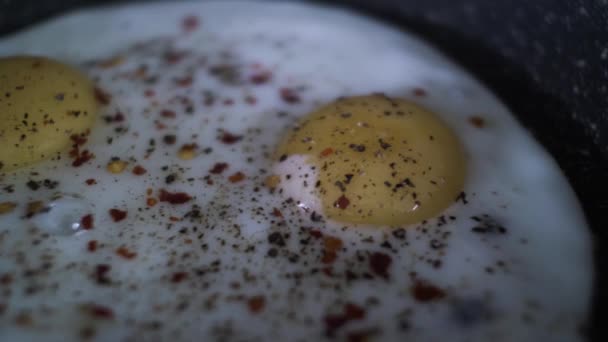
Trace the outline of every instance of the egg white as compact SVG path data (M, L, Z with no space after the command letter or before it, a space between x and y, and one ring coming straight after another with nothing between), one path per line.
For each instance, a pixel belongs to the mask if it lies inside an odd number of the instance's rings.
M112 96L86 144L96 158L77 169L67 157L0 176L1 188L14 184L14 192L0 191L0 202L9 201L20 204L14 212L0 216L0 275L12 274L11 284L0 285L0 340L74 341L91 335L94 340L187 340L198 339L259 340L312 340L327 337L326 317L340 313L346 303L355 303L365 309L365 318L350 321L333 332L339 337L368 330L378 340L438 341L446 338L470 341L580 341L579 328L587 316L592 277L589 234L576 198L555 162L515 120L506 107L474 78L425 43L407 33L348 11L302 4L235 2L165 3L91 9L63 16L0 40L0 55L33 54L49 56L79 66ZM272 194L263 184L273 168L271 154L286 129L311 110L338 97L379 92L409 99L439 114L461 138L467 153L467 203L457 202L440 218L405 229L405 240L387 228L355 229L319 222L277 193ZM77 222L83 210L94 214L94 229L72 232L39 217L23 219L26 202L49 199L57 192L80 203L78 209L58 203L64 220ZM311 235L312 230L340 238L344 245L331 265L321 263L323 241ZM426 303L415 299L409 289L421 278L446 292L443 298ZM148 208L146 198L157 197L159 189L190 194L194 200L178 206L163 202ZM505 234L471 232L479 215L486 214L508 230ZM372 253L388 255L392 260L387 279L369 267ZM28 190L26 181L49 178L60 183L55 189ZM124 174L110 174L105 166L115 156L130 163ZM199 155L190 161L178 158L179 146L196 142ZM126 77L145 62L156 83ZM238 69L239 82L221 81L227 71L212 72L210 68L224 65ZM110 265L110 285L99 284L95 271L98 264ZM189 52L177 65L167 65L162 59L167 51ZM247 80L261 70L272 72L272 79L260 86ZM249 312L247 300L260 295L266 299L261 312ZM112 319L90 315L91 304L111 308ZM191 32L183 32L182 19L195 15L201 24ZM281 98L280 88L296 90L300 100L293 104ZM128 211L127 219L114 223L108 212L112 207ZM102 117L119 111L126 116L126 122L106 124ZM125 59L118 67L102 68L98 62L120 55ZM223 129L243 139L228 145L217 139ZM121 245L138 254L130 261L115 253ZM230 165L220 176L208 173L218 161ZM480 129L468 122L474 114L483 117L487 125ZM284 247L268 240L273 231L283 233ZM176 145L165 145L161 139L164 134L176 134ZM218 95L213 105L205 105L205 89ZM241 171L246 179L232 184L227 177ZM137 177L129 170L139 164L149 172ZM159 113L167 108L177 113L174 119L161 118ZM192 75L192 86L178 86L175 81ZM177 271L189 274L182 282L170 281ZM91 239L100 245L94 253L86 249ZM344 277L346 269L358 275L357 281ZM23 315L30 315L32 324L18 324ZM155 140L154 151L145 159L151 138ZM427 96L413 95L416 88L426 89ZM178 97L191 99L191 111ZM165 183L169 174L177 174L175 182ZM154 90L155 97L145 97L146 90ZM86 185L86 179L96 179L97 185ZM200 215L193 214L194 203L200 208ZM272 215L276 207L284 218ZM155 120L167 126L160 131ZM244 100L255 96L255 105ZM430 248L439 241L444 247Z

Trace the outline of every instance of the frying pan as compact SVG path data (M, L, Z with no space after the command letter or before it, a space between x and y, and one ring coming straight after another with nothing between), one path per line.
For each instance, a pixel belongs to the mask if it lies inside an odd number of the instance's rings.
M375 0L351 0L317 1L345 6L399 25L421 36L463 66L493 90L555 158L573 186L581 202L595 239L596 278L592 314L586 333L591 341L601 341L608 303L608 295L602 290L608 287L608 277L601 272L608 268L608 255L605 247L608 243L608 233L604 230L608 225L608 151L608 0L572 0L568 1L540 0L491 1L481 0ZM62 1L44 0L32 1L0 0L0 36L71 9L125 1L66 0Z

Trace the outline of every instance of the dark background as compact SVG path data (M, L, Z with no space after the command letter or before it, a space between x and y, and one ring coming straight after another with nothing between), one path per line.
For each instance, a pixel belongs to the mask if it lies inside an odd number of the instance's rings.
M356 8L398 24L419 34L464 66L485 83L509 106L519 119L554 156L566 174L580 199L595 236L597 276L593 315L587 332L593 341L602 341L603 323L608 323L607 314L608 297L604 288L608 288L608 280L602 271L608 269L608 234L604 228L608 228L608 0L462 0L400 0L337 0L316 2L327 2ZM100 4L113 4L127 1L66 0L62 1L42 0L34 1L0 0L0 35L6 34L69 9Z

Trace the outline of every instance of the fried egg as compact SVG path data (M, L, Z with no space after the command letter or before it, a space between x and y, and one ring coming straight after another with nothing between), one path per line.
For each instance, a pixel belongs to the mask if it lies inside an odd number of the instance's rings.
M434 48L409 33L347 10L300 3L220 1L142 4L85 10L63 16L0 40L0 162L0 340L63 341L266 341L270 340L427 341L580 341L587 316L593 277L590 236L575 195L554 161L489 90Z

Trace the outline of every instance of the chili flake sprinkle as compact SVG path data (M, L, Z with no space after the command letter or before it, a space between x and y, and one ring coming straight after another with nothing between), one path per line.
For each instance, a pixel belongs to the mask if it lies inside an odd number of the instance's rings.
M130 250L124 246L117 248L116 251L115 251L117 255L125 259L129 260L134 259L137 255L137 253Z
M333 149L328 147L321 151L320 156L322 157L326 157L332 154L334 151Z
M232 183L237 183L245 179L247 177L243 173L239 171L228 177L229 181Z
M419 280L416 280L410 290L411 294L417 301L422 302L430 302L442 299L446 296L446 293L441 289L431 283Z
M239 142L242 138L242 136L236 135L226 131L223 131L219 138L220 141L226 144L233 144Z
M91 316L98 319L102 319L107 320L112 319L114 318L114 314L113 310L107 307L94 304L90 306L88 310Z
M98 246L98 244L97 240L91 240L87 242L87 249L89 252L93 252L97 250Z
M140 165L137 165L133 168L132 173L135 175L139 176L144 175L147 171L144 167Z
M325 332L327 337L333 337L337 331L350 321L363 319L366 315L364 308L356 304L352 303L348 303L344 306L342 314L335 314L325 315L324 320L326 329Z
M350 202L350 200L343 195L341 195L334 203L334 207L341 209L345 209L349 206Z
M110 94L109 94L103 90L97 87L94 90L95 97L98 102L103 105L107 105L110 103L111 99L111 98Z
M281 88L279 91L281 99L285 102L289 104L295 104L300 102L301 101L300 97L296 91L294 89L290 88Z
M263 296L254 296L250 298L249 298L247 302L247 305L250 312L255 314L260 312L264 309L265 303L265 297Z
M220 174L229 167L227 163L218 162L220 163L217 163L208 171L212 174Z
M89 230L93 228L93 218L92 214L87 214L81 218L81 222L80 223L84 230Z
M171 277L171 282L174 283L179 283L186 279L188 277L188 273L186 272L175 272Z
M114 222L118 222L124 220L127 216L127 211L125 211L113 208L113 209L108 210L111 217Z
M191 200L192 196L188 195L187 193L181 192L169 192L163 189L162 188L159 192L159 198L160 202L167 202L171 204L182 204L187 202Z

